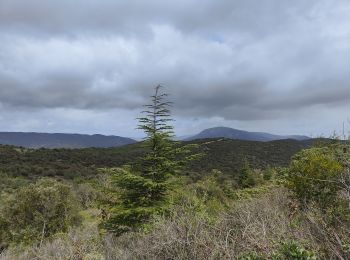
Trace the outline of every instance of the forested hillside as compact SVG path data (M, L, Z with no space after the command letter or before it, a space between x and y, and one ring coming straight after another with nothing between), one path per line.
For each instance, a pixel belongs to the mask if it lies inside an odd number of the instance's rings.
M143 147L143 143L138 143L116 148L97 148L75 149L31 149L8 146L0 146L0 170L12 176L26 176L30 177L57 176L70 179L87 176L93 176L98 168L111 167L119 167L125 164L131 163L144 154L147 149ZM198 144L198 151L203 152L203 157L199 160L190 163L190 167L186 170L193 174L199 175L208 173L213 169L217 169L226 174L234 174L238 172L246 159L253 168L264 168L268 166L287 166L292 155L304 148L310 147L312 143L317 142L317 140L307 140L303 141L289 140L284 140L268 142L258 142L224 139L209 139L197 140L190 142L184 142L191 144Z

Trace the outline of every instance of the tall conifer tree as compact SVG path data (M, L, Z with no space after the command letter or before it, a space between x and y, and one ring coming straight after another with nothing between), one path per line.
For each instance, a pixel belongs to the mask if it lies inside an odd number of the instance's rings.
M114 206L110 212L110 217L105 223L105 227L116 234L120 234L130 230L138 229L154 215L163 212L167 205L167 195L169 191L169 178L177 172L190 160L194 159L199 155L188 155L194 146L190 145L181 146L179 143L172 140L173 134L173 127L169 124L172 120L170 113L171 102L166 100L168 95L162 92L162 86L158 85L155 89L155 93L151 97L151 103L144 106L143 117L138 118L139 122L138 128L143 130L147 136L144 142L147 153L136 165L123 167L122 169L118 169L110 170L113 185L118 188L119 201L118 205Z

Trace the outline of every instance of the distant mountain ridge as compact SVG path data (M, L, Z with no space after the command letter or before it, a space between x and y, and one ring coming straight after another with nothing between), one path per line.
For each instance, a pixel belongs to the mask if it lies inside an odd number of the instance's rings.
M109 136L98 134L93 135L60 133L47 133L25 132L0 132L0 144L7 145L20 146L28 148L88 148L92 147L101 148L116 147L131 144L138 142L137 140L131 138L116 136ZM227 127L215 127L213 128L206 129L196 135L183 137L177 139L188 141L200 139L217 138L223 138L250 141L261 141L265 142L285 139L304 140L310 139L310 137L298 135L277 135L260 132L250 132L242 130L239 130Z
M297 135L277 135L268 133L260 132L252 132L226 127L215 127L213 128L206 129L199 133L193 136L186 138L187 141L199 139L216 138L221 138L219 137L230 139L244 140L251 141L263 141L263 142L279 140L287 139L302 140L306 140L311 138L307 136Z
M116 147L125 145L135 143L136 141L130 138L123 137L117 136L108 136L97 134L93 135L79 134L53 133L46 133L24 132L0 132L0 144L7 145L21 146L28 148L87 148L92 147L101 148Z

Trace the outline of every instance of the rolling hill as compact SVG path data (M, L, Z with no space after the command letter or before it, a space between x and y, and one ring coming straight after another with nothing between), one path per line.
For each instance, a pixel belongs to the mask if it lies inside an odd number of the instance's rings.
M71 179L71 178L92 176L96 175L99 168L110 167L117 167L135 162L141 156L146 152L141 142L120 147L108 148L61 149L29 149L0 145L0 172L13 176L26 176L30 177L49 176L56 176ZM220 138L222 139L211 139L197 140L184 143L194 143L198 145L198 151L203 153L204 155L200 160L192 162L184 174L187 174L200 176L209 172L213 169L217 169L221 171L225 174L234 174L240 170L245 159L249 161L250 165L254 168L264 168L268 166L288 166L291 157L297 152L312 145L315 140L312 139L300 141L294 140L283 140L267 142L234 140Z
M137 142L133 139L117 136L93 135L76 134L51 133L36 133L14 132L0 132L0 144L7 145L19 146L27 148L83 148L94 147L99 148L116 147L134 143Z
M225 127L217 127L206 129L199 133L193 136L186 138L187 141L191 140L211 138L218 138L222 137L224 138L240 140L255 141L261 141L265 142L270 141L287 139L302 140L306 140L311 138L306 136L296 135L285 135L287 136L280 135L276 135L267 133L259 132L251 132Z

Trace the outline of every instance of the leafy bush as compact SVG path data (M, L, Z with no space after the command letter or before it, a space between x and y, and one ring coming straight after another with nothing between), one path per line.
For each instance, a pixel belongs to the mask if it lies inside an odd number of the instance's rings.
M322 148L315 148L304 150L294 156L290 166L287 178L287 186L296 194L303 206L307 205L310 201L316 203L319 207L324 209L334 205L339 188L337 180L340 175L342 170L342 166L337 160L332 150L326 147Z
M2 235L1 239L3 244L20 243L28 244L40 241L44 238L49 237L56 233L67 231L70 226L79 223L78 206L77 202L71 191L69 186L51 179L41 179L35 183L20 188L15 192L3 198L3 203L0 209L0 224L3 230L1 230Z
M301 246L295 241L287 241L289 242L282 243L282 245L280 248L278 253L274 255L273 259L278 259L297 260L316 260L316 256L315 255L312 251L308 250Z
M239 176L239 185L243 188L247 188L252 187L256 185L256 180L254 175L254 171L250 168L249 162L245 159L244 163L240 171Z
M0 194L3 193L8 193L13 191L20 187L27 185L29 182L29 180L25 178L21 177L14 177L10 176L1 172L0 173L0 181L1 179L0 186Z

